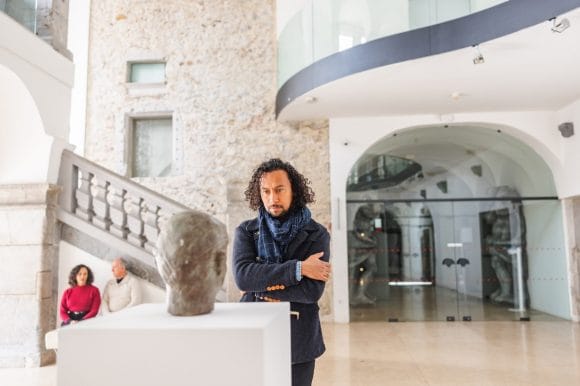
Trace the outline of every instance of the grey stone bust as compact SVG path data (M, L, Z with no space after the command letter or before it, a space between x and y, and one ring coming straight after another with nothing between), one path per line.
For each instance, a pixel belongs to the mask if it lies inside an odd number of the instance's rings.
M204 213L196 211L188 211L175 214L163 225L157 242L156 263L160 274L166 285L168 313L178 316L189 316L210 313L214 307L215 298L224 281L226 270L227 231L224 225L212 217Z

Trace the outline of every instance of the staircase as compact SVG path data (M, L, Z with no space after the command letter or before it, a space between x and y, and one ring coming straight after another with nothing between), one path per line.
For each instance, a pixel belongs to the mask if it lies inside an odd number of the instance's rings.
M60 195L57 217L69 230L88 237L120 254L131 257L132 272L159 286L164 286L157 272L154 258L155 246L160 230L160 225L174 213L189 210L189 208L165 197L130 180L69 151L65 150L62 155L59 176L59 185L63 190ZM66 231L63 231L63 239L66 239Z

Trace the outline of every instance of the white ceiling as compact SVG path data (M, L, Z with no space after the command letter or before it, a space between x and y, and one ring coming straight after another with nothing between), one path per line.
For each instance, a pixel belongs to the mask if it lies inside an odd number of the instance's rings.
M479 45L486 62L475 66L472 61L477 51L471 47L433 56L377 68L340 79L313 90L286 106L279 116L280 121L290 121L340 117L412 114L446 114L481 111L532 110L558 109L580 98L580 8L561 16L569 19L572 26L562 33L551 32L552 22L549 21ZM316 97L316 102L308 104L307 97Z

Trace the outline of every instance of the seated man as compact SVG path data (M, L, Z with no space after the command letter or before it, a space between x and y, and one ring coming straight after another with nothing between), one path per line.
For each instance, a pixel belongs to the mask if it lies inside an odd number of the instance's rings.
M141 302L141 290L138 282L136 278L126 270L126 266L122 258L117 258L112 263L112 270L114 278L108 281L103 291L101 311L103 315L136 305Z

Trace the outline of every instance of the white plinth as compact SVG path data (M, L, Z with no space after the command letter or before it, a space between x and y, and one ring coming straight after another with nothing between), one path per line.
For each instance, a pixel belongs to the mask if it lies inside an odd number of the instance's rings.
M211 314L189 317L175 317L167 313L165 304L144 304L113 314L81 322L58 330L59 345L57 363L58 386L105 386L126 385L153 386L209 385L224 386L291 386L290 320L288 303L215 303L215 309Z

